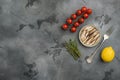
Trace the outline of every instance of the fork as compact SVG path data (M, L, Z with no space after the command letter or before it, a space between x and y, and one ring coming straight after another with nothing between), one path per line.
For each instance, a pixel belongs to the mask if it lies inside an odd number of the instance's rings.
M91 52L91 55L86 57L87 64L88 63L92 63L93 59L97 52L102 46L104 42L108 39L109 39L109 37L113 31L114 30L113 27L113 26L109 28L103 36L103 39L101 43L95 50L92 54Z

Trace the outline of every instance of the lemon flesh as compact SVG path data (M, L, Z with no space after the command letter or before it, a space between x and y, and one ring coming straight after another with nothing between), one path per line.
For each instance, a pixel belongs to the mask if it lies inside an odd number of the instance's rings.
M115 53L114 49L110 46L105 48L102 50L101 57L101 59L105 62L110 62L114 59L115 55Z

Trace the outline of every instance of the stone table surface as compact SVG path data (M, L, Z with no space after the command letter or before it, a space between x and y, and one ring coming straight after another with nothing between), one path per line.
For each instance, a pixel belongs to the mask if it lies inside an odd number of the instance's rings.
M120 80L120 24L120 0L0 0L0 80ZM81 44L78 39L78 34L80 29L87 24L93 24L97 26L101 31L103 35L107 29L112 26L115 28L115 29L109 40L107 40L103 46L98 52L92 64L87 64L85 60L85 57L91 53L97 46L92 48L87 48L81 45ZM72 33L68 30L69 31L65 31L61 30L60 26L64 23L65 23L66 18L67 18L78 9L79 9L84 5L88 7L93 9L93 14L86 20L84 24L83 24L78 28L76 33ZM76 39L78 44L79 49L81 52L81 58L77 61L76 61L71 57L62 44L67 40L69 40L70 39ZM101 49L108 46L112 46L114 49L116 53L116 55L114 59L111 63L105 63L99 58Z

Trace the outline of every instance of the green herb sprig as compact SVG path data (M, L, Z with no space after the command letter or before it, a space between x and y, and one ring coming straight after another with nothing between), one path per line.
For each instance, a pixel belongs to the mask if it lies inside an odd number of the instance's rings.
M72 55L75 60L77 60L80 56L80 52L77 46L77 44L76 40L71 40L71 39L67 42L65 42L65 47L70 54Z

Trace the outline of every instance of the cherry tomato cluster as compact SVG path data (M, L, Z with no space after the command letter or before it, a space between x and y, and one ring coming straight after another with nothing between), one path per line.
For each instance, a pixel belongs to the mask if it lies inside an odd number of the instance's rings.
M70 18L67 18L66 23L62 25L62 29L65 30L67 30L68 29L71 24L72 26L70 30L72 32L76 32L76 28L80 26L80 24L84 23L85 19L87 19L88 18L91 13L92 15L92 9L88 8L84 6L82 8L76 11L76 13L72 14Z

